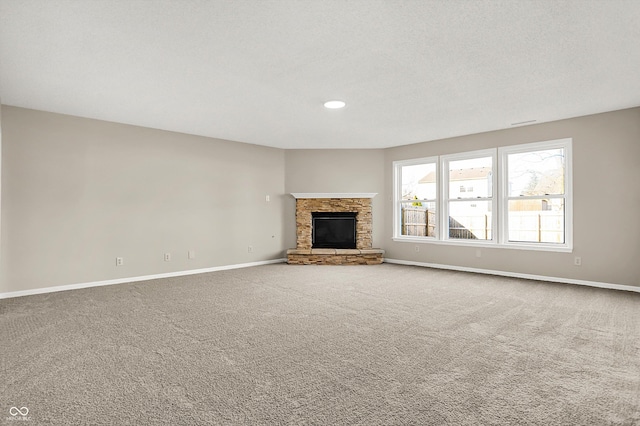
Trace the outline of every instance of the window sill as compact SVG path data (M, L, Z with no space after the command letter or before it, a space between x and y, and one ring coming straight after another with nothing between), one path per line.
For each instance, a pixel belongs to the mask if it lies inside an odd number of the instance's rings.
M569 245L532 243L499 243L486 241L470 240L463 241L451 240L438 240L434 238L420 237L410 237L393 237L392 240L398 242L428 244L451 246L476 247L505 249L526 250L535 251L558 252L569 253L573 252L573 248Z

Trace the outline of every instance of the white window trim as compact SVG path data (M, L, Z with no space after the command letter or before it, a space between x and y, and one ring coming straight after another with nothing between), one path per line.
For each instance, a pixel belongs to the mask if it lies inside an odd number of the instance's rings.
M572 138L562 139L502 147L498 148L500 168L504 175L500 180L501 187L499 224L499 244L506 247L555 251L564 251L571 252L573 248L573 203L572 190L573 186L572 177ZM508 241L508 173L507 156L510 154L558 148L563 148L565 157L564 196L540 196L540 198L561 198L565 199L564 208L564 234L565 240L564 244L531 242L516 242Z
M494 246L496 242L496 228L497 224L495 211L497 207L496 198L497 196L496 165L496 149L487 149L454 154L440 156L440 180L439 184L441 195L442 193L439 219L439 223L443 225L438 228L439 241L461 243L464 245L471 244L475 245L482 244ZM449 165L451 161L467 160L477 158L484 158L487 157L492 157L492 197L482 197L484 198L470 197L459 200L464 201L491 201L492 209L492 240L452 239L449 236L449 203L451 200L449 196L450 183L449 178Z
M447 155L393 161L394 192L393 197L393 241L400 242L421 243L452 246L499 248L536 251L573 252L573 172L572 138L561 139L502 147ZM565 229L565 244L529 242L507 242L508 193L507 154L547 149L564 148L566 160L565 165ZM449 161L453 161L480 157L493 156L492 177L493 192L492 201L492 240L465 240L448 238L448 226L442 226L448 223L449 200L448 195L449 185L447 173ZM436 187L436 206L439 211L436 217L436 237L402 236L400 226L400 208L401 178L400 174L401 167L424 163L435 163L438 180ZM435 200L417 200L433 202Z
M403 166L408 166L431 163L435 164L436 170L435 172L439 179L439 157L436 156L415 159L394 161L393 164L394 188L393 199L393 217L394 225L393 232L394 240L399 239L403 241L418 238L422 242L424 240L433 241L437 238L427 236L423 237L405 236L401 235L400 207L402 203L400 199L402 181L400 173ZM437 206L441 195L439 184L436 184L436 198L432 200L419 199L414 201L435 202ZM440 229L440 218L436 214L436 230Z

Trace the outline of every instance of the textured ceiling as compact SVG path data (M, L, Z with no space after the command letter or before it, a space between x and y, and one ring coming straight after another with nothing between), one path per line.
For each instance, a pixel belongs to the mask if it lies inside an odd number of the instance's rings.
M640 0L525 1L295 0L161 1L117 0L0 0L0 98L4 104L283 148L373 148L388 147L511 127L512 123L534 120L543 122L640 105ZM327 110L321 105L328 99L344 99L348 104L344 110Z

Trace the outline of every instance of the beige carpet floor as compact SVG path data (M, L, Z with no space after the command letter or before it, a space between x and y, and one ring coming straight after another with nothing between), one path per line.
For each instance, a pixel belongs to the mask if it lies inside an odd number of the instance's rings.
M236 270L0 300L0 424L182 425L209 424L238 425L640 425L640 294L636 293L386 264L375 266L295 266L280 264ZM29 409L23 420L12 407Z

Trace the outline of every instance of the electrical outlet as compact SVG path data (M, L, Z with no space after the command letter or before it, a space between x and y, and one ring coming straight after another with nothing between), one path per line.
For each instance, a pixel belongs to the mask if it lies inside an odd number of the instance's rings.
M169 253L165 253L164 256L164 260L167 261L171 261L171 254Z
M574 265L577 266L581 266L582 263L581 258L582 257L576 256L574 259Z
M253 253L253 246L248 246L247 250L249 254L250 253Z
M415 245L414 250L416 251L414 252L418 252L420 251L420 247L419 245Z
M188 253L188 259L194 259L196 256L195 250L189 250Z
M124 263L124 261L122 257L116 257L116 266L122 266Z
M268 195L265 196L265 201L268 202L270 202L270 196Z

